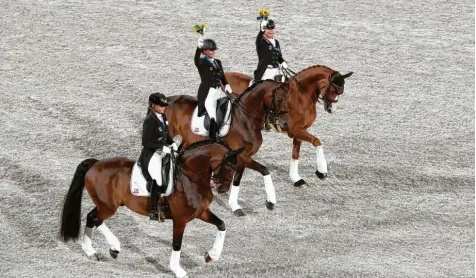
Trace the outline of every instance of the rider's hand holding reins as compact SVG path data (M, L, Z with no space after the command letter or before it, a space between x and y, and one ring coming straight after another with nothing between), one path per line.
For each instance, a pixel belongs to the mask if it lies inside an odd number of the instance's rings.
M283 61L280 66L284 69L288 69L288 67L287 63Z
M230 85L228 83L225 87L225 93L230 94L232 94L232 90Z
M171 150L172 151L170 147L166 146L163 146L162 151L164 154L171 154Z

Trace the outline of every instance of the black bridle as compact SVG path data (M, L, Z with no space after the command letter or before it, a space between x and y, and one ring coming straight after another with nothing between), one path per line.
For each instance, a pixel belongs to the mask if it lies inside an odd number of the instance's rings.
M221 181L222 175L227 174L232 171L236 171L237 167L237 165L232 164L229 160L229 155L231 151L230 151L223 157L221 161L216 167L211 169L213 174L211 179L216 183L218 183ZM231 179L228 179L223 182L230 182L233 180L233 176ZM215 171L218 167L219 168L218 172L215 176ZM232 169L225 169L226 167L224 166L227 166Z
M344 93L343 87L345 86L340 86L336 85L333 81L337 78L341 76L343 76L338 72L334 72L329 78L329 84L323 87L317 89L315 94L317 97L317 102L321 103L320 102L320 100L324 101L328 103L336 103L339 101L337 100L331 100L327 99L331 91L331 88L335 89L336 95L340 95ZM292 79L296 76L295 72L289 69L283 69L284 74L287 79ZM323 88L325 88L326 86L327 88L325 92L325 98L324 95L320 93ZM297 79L295 81L298 83ZM312 93L311 96L312 98Z
M277 90L281 88L279 85L277 88L273 89L272 94L271 109L266 109L266 112L275 117L279 117L289 112L289 105L287 100L289 89L285 90L282 95L277 95ZM226 96L231 100L232 104L234 104L242 110L248 116L255 119L259 120L261 119L257 117L246 108L241 98L243 94L239 95L232 93L234 95L238 97L233 97L229 95ZM283 101L283 99L286 100L285 105L286 109L283 111L279 110ZM251 111L256 111L255 109L251 109Z

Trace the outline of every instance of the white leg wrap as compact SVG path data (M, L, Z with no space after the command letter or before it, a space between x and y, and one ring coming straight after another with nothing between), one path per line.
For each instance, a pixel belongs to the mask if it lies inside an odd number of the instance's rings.
M86 256L90 256L97 253L96 251L92 246L92 238L93 228L91 228L85 227L85 230L82 241L82 247L83 251L88 255Z
M223 247L225 238L225 235L226 231L218 231L212 248L208 253L211 258L215 261L219 260L220 256L222 252Z
M241 186L236 186L232 185L231 188L230 192L229 201L228 203L232 210L233 211L240 209L242 208L238 205L238 195L240 187Z
M292 181L292 182L296 182L302 179L299 175L298 172L298 166L299 160L296 160L292 159L290 165L290 170L289 175Z
M120 243L116 236L111 232L107 226L104 223L97 227L97 230L102 233L105 237L109 244L111 249L116 251L120 251Z
M276 204L276 196L274 187L270 174L265 176L264 177L265 188L267 196L267 201L272 202L270 203Z
M317 160L317 170L321 173L327 173L327 163L324 155L323 148L322 146L318 146L317 148L316 146Z
M182 278L186 276L187 274L187 273L180 265L180 257L181 251L172 251L172 253L169 266L171 270L176 276L177 277Z

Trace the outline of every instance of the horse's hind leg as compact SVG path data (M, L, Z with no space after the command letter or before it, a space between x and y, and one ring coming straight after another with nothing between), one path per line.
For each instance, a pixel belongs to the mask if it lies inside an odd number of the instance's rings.
M110 250L109 251L110 255L114 258L118 258L117 257L120 251L120 243L118 239L105 224L103 221L112 216L116 213L117 209L117 208L113 209L105 207L100 207L102 208L98 209L97 215L97 219L96 219L94 224L96 225L98 231L102 233L108 242L110 246Z
M97 208L94 208L93 210L88 213L87 218L86 225L81 245L84 252L85 252L89 259L95 260L99 260L96 250L93 248L92 243L92 239L93 229L95 225L95 221L97 217Z
M212 247L205 255L205 262L208 263L212 261L218 261L222 252L224 243L226 230L224 222L215 215L208 209L198 218L208 223L212 224L216 226L218 230L214 243Z

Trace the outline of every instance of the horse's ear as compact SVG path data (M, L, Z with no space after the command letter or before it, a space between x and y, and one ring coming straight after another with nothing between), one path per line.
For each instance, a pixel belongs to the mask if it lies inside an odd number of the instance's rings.
M344 79L350 77L353 73L354 72L350 72L344 75L342 75L342 79L343 77Z

